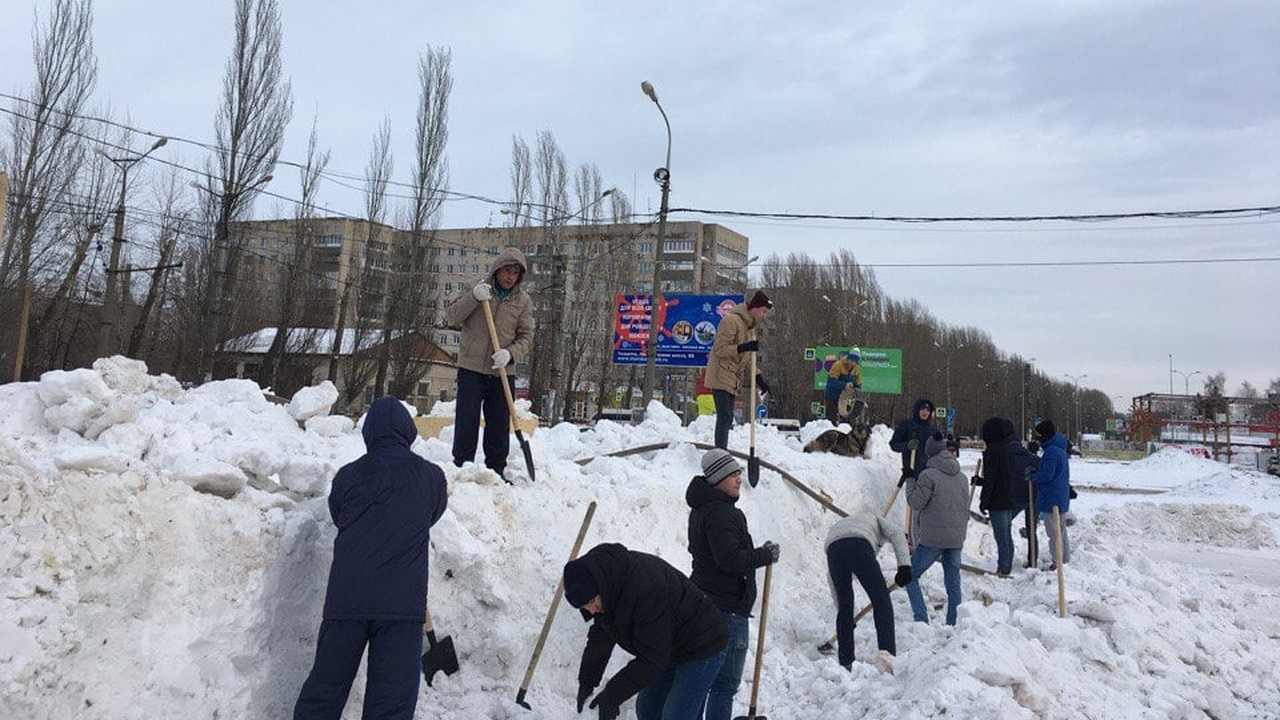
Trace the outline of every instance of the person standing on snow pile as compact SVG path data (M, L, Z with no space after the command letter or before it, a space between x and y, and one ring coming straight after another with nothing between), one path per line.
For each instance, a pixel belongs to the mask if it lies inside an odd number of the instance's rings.
M1043 453L1033 477L1036 488L1035 508L1045 523L1048 538L1051 562L1049 569L1056 569L1056 534L1053 524L1053 511L1056 506L1060 519L1069 511L1070 493L1069 465L1066 450L1066 437L1057 432L1055 424L1050 420L1045 420L1035 426L1035 431ZM1067 523L1064 521L1058 524L1062 542L1062 562L1067 563L1070 557L1070 546L1067 533Z
M603 543L563 567L565 598L591 625L580 663L577 708L580 714L585 706L599 711L600 720L617 719L622 704L635 695L638 720L694 720L700 717L710 687L723 662L729 632L717 608L696 585L676 569L657 556L629 550L621 544ZM615 644L635 656L609 680L598 694L585 705L602 679Z
M901 453L904 478L908 475L915 475L927 465L923 446L937 431L933 424L934 403L928 399L920 398L914 403L911 416L900 422L890 439L890 447L893 451ZM915 451L915 461L912 465L912 451Z
M728 628L729 638L722 667L711 685L705 716L706 720L731 720L733 699L742 678L749 642L748 621L757 596L756 570L779 560L779 546L771 541L755 548L748 530L746 516L736 505L740 497L743 468L728 451L716 448L706 452L701 461L702 475L693 477L686 491L686 501L690 507L688 534L692 565L691 580L718 608Z
M418 696L428 580L430 530L447 506L446 482L441 468L409 450L418 432L405 406L392 396L374 400L362 424L367 454L337 470L327 502L337 531L314 664L300 692L293 715L296 720L340 717L367 646L367 675L363 717L412 719Z
M1002 577L1011 574L1014 552L1011 527L1013 518L1025 502L1014 489L1023 490L1022 477L1015 480L1014 465L1014 452L1010 441L1017 442L1011 421L992 416L983 422L980 429L980 436L985 445L982 455L982 476L974 475L971 483L981 488L979 510L988 515L997 550L997 575Z
M936 432L924 445L925 467L916 477L908 478L906 485L907 503L914 511L911 533L916 542L912 557L911 568L913 579L906 588L914 620L928 623L928 614L919 579L934 562L942 562L947 598L946 624L955 626L957 609L961 601L961 574L962 552L969 517L968 504L968 481L961 470L958 460L949 452L945 438Z
M715 446L722 449L728 449L728 436L733 423L734 404L740 388L740 376L746 353L759 351L759 344L756 338L756 328L767 316L774 305L763 291L756 291L747 302L738 304L722 318L717 327L715 339L709 352L706 371L706 384L712 391L716 411ZM755 379L758 392L765 395L769 392L769 386L758 371ZM754 413L756 398L750 398L746 405L746 412Z
M892 544L898 567L893 582L900 587L907 587L912 579L909 549L903 529L875 512L863 510L853 513L835 523L828 533L825 544L829 580L837 610L836 629L839 662L847 670L851 670L854 657L854 595L851 580L856 577L871 601L879 651L890 656L896 655L896 642L892 601L876 556L886 539Z
M452 454L455 467L474 461L480 434L479 428L482 413L485 425L483 443L485 465L503 478L510 446L511 419L499 369L515 365L531 348L534 330L532 299L520 286L527 271L525 256L516 248L505 248L491 263L489 275L461 294L445 311L445 324L451 327L461 327L461 336L457 360L457 395ZM494 351L484 311L480 304L490 301L500 349ZM514 378L508 373L508 379L514 394Z
M861 387L860 357L857 347L850 351L841 350L836 361L829 370L824 391L824 395L827 417L833 424L838 424L844 419L839 406L839 400L846 387L851 385L856 389Z

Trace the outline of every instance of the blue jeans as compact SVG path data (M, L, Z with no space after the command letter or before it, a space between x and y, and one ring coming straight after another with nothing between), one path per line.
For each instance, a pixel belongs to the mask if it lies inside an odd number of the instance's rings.
M937 548L918 543L912 555L912 574L915 579L906 588L915 621L928 623L928 614L925 600L919 585L919 579L928 568L935 562L941 561L944 573L944 583L947 595L947 605L946 624L955 626L957 609L961 601L961 548Z
M990 510L989 514L990 522L997 548L997 573L1007 574L1011 572L1014 554L1014 545L1012 537L1011 526L1015 510Z
M636 712L638 720L697 720L702 712L711 685L723 663L726 650L721 651L705 659L684 662L668 668L649 685L640 691L636 699Z
M724 659L720 669L712 682L706 705L705 720L732 720L733 700L742 678L749 644L749 625L747 617L734 613L722 610L721 615L729 629L729 640L724 652Z

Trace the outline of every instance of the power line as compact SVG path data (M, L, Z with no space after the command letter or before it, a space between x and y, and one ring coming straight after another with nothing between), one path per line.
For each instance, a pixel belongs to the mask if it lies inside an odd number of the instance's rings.
M888 216L784 213L705 209L699 208L671 208L670 213L688 213L705 215L783 220L828 220L850 222L877 222L918 224L955 222L960 223L1015 223L1053 221L1066 222L1106 222L1135 219L1195 219L1257 217L1280 213L1280 205L1235 208L1170 211L1144 211L1096 214L1009 215L963 216Z

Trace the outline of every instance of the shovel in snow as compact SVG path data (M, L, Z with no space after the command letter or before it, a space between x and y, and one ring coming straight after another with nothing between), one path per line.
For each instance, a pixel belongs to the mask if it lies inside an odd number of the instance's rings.
M750 374L751 372L750 404L747 409L750 427L749 431L750 435L748 465L748 480L751 487L755 487L759 484L760 472L759 460L756 456L755 439L755 419L757 399L756 392L756 375L757 369L756 354L754 350L751 354Z
M531 447L516 422L516 407L505 367L498 368L509 411L511 425L523 453L530 480L535 482L536 478ZM501 349L489 300L485 300L481 302L486 320L492 345L495 353Z
M437 640L433 627L431 615L427 609L424 626L424 633L428 643L428 648L422 656L421 661L424 678L428 686L432 686L434 674L443 671L448 677L460 670L452 637L446 636Z
M759 687L764 649L765 634L767 622L769 597L773 564L768 564L766 569L761 607L752 690L748 714L744 716L738 716L733 720L767 720L767 716L756 714Z

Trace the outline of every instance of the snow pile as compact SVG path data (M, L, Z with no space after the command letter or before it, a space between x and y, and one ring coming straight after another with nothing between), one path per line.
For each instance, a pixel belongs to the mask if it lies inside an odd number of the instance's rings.
M0 386L0 717L285 717L310 666L334 532L323 497L335 468L364 452L360 436L348 418L328 416L331 388L308 388L284 406L270 403L253 382L224 380L184 392L171 378L150 376L140 364L115 357L86 370L47 374L39 382ZM821 543L835 516L767 468L741 501L757 543L771 538L783 547L774 575L759 710L777 717L1256 717L1280 715L1280 620L1274 616L1280 578L1251 571L1277 562L1275 487L1265 476L1196 459L1171 461L1162 454L1138 464L1072 462L1091 486L1176 488L1177 502L1162 496L1085 493L1075 505L1074 556L1067 572L1068 617L1058 619L1056 574L1027 570L1005 580L966 573L959 626L912 624L903 593L894 593L899 652L892 675L859 661L850 675L815 648L835 631ZM510 487L481 465L451 466L449 429L414 449L443 467L450 482L450 507L434 531L430 605L438 634L456 639L463 671L421 690L419 716L446 718L562 718L572 715L578 659L588 627L562 604L529 692L532 713L513 702L559 576L589 503L598 503L585 547L609 540L659 555L688 572L686 486L715 427L710 417L686 426L656 402L639 427L603 421L588 431L567 424L541 429L531 439L539 481ZM794 438L758 427L756 453L845 509L882 507L893 491L899 459L887 449L888 428L875 428L865 460L801 452L802 443L831 426L818 421ZM994 568L995 545L986 526L972 525L966 547L967 562ZM857 629L857 657L871 658L875 642L869 619ZM942 600L941 569L933 568L922 581L931 600ZM1196 554L1203 549L1248 556L1234 564ZM663 448L619 458L607 453L663 442ZM347 717L358 717L363 676L349 702ZM731 436L731 448L747 450L746 427ZM513 441L511 468L523 470L523 457ZM750 688L743 682L738 710L745 710ZM965 451L961 461L971 470L978 453ZM1161 552L1147 553L1151 538L1161 540ZM628 658L619 650L610 673Z

